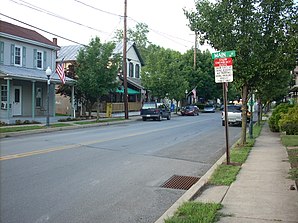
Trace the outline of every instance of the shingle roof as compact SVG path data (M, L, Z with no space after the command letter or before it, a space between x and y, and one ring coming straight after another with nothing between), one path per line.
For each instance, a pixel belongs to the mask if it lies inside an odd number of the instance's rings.
M70 45L68 46L62 46L58 52L58 57L56 61L59 62L64 58L64 61L75 61L79 51L81 49L85 46L81 45Z
M37 32L33 30L32 30L22 27L3 21L0 21L0 33L4 33L15 36L30 40L31 40L49 45L57 47L59 47L59 46L43 36Z

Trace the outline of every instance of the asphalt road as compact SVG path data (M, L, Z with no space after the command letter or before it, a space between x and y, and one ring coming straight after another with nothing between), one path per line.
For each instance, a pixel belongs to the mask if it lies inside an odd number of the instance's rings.
M192 117L181 116L159 122L155 121L137 121L123 124L63 131L1 139L1 157L7 159L0 161L1 174L0 207L1 214L0 222L11 223L41 223L45 222L62 223L68 222L75 223L93 222L108 223L151 223L158 219L185 191L181 190L160 188L160 185L173 175L202 176L216 161L225 151L225 140L224 129L221 125L221 116L219 112ZM229 127L230 145L240 137L240 127Z

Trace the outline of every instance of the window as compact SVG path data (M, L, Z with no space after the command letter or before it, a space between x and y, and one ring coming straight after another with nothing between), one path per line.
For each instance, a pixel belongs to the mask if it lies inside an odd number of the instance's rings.
M135 76L133 75L134 73L134 65L131 61L129 64L129 76L131 77Z
M1 85L1 100L2 102L6 102L7 100L7 85Z
M7 85L1 85L1 109L7 109Z
M36 91L36 107L42 107L42 88L37 88Z
M136 64L135 69L135 77L138 78L140 77L139 72L140 74L140 68L139 64Z
M36 63L37 67L37 68L42 69L43 67L43 52L39 51L37 51L37 62L36 60L37 64Z
M19 46L15 46L14 53L14 65L21 66L22 64L22 48Z

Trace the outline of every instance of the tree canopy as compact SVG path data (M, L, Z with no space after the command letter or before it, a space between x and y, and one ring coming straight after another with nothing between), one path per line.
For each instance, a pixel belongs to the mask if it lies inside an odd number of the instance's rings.
M101 96L106 95L111 92L115 91L119 83L116 80L119 66L120 56L118 55L114 55L113 51L115 47L115 44L111 42L105 43L101 43L99 38L97 37L91 40L90 44L85 48L81 49L77 57L77 61L76 72L78 79L76 84L79 91L80 91L86 102L86 104L90 114L92 107L96 101L98 101Z
M277 90L281 88L285 89L289 82L290 72L293 68L295 62L295 58L294 54L297 48L297 7L292 0L247 0L243 1L233 0L222 0L212 3L206 0L198 0L196 3L196 11L185 11L185 15L189 20L189 25L191 29L199 34L201 42L207 42L217 50L222 51L235 50L237 55L234 60L233 66L234 70L234 83L242 90L243 108L243 131L242 143L246 142L246 109L247 97L249 89L269 90L264 85L278 87L270 91ZM279 91L281 94L285 91Z

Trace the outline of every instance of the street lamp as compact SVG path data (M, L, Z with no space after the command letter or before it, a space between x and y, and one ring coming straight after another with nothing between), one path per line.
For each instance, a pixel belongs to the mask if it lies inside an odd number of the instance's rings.
M187 88L185 91L185 95L186 105L188 104L188 99L187 98L188 92Z
M49 66L46 70L47 82L47 110L46 125L48 128L50 125L50 113L49 111L50 107L49 98L50 90L49 92L50 86L50 78L52 71Z

